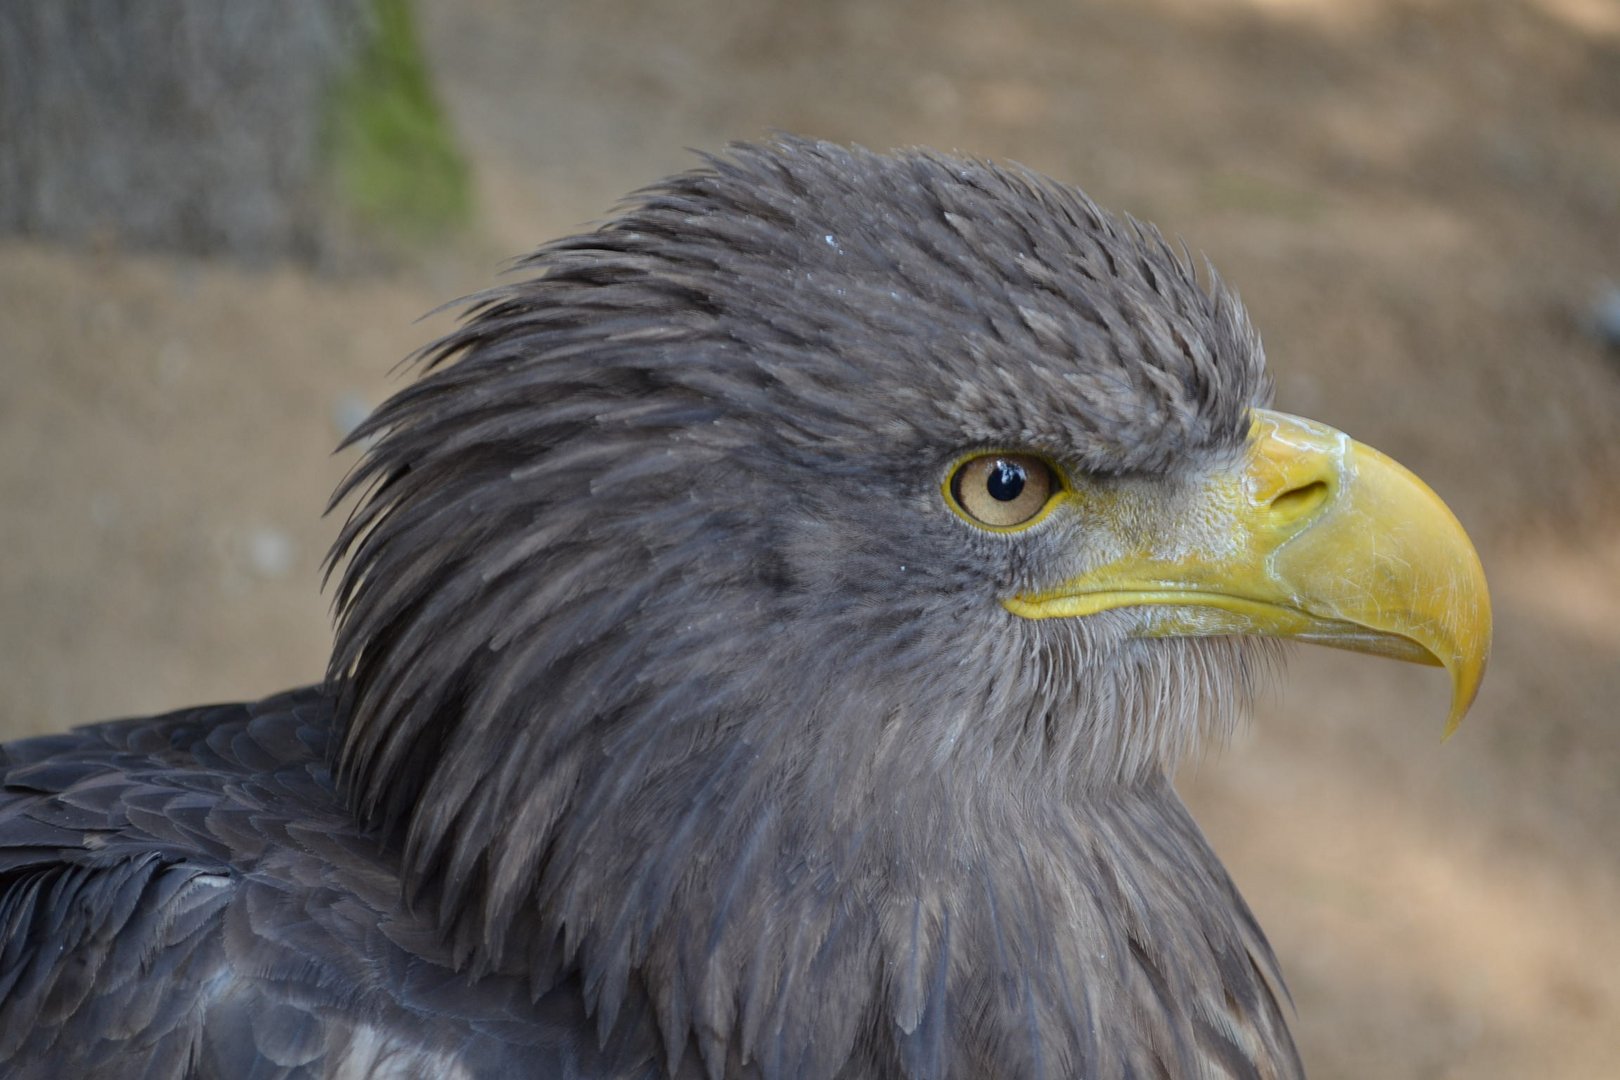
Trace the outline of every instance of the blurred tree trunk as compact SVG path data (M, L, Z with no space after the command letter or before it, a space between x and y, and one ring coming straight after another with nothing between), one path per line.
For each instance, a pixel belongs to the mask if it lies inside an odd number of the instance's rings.
M362 234L427 233L458 223L468 215L467 177L431 93L406 0L5 0L0 3L0 230L79 242L111 241L257 259L280 256L327 258Z

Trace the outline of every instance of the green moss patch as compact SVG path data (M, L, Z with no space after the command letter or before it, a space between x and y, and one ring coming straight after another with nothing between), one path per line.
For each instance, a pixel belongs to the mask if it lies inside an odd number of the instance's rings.
M414 242L435 239L467 225L472 213L471 175L435 95L416 30L410 0L369 0L368 40L349 69L338 77L333 90L327 148L333 180L343 207L354 213L363 227Z

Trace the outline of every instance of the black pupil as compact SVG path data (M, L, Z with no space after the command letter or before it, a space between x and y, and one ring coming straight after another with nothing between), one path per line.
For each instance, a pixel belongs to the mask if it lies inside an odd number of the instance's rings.
M997 501L1008 502L1015 500L1023 491L1027 478L1025 469L1019 464L1003 460L997 460L987 478L986 487L987 493Z

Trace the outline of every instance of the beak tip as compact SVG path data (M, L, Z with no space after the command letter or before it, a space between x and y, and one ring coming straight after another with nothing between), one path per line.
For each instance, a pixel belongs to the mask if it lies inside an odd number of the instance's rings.
M1449 717L1441 739L1442 745L1448 743L1459 728L1467 708L1460 710L1454 709Z
M1452 704L1442 739L1442 743L1449 741L1459 727L1463 719L1473 706L1483 682L1488 659L1488 645L1485 653L1475 660L1462 664L1454 671Z

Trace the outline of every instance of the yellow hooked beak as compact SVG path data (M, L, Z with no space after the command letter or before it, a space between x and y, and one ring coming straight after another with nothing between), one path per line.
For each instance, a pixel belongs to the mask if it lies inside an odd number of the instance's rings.
M1446 734L1450 736L1472 703L1483 678L1491 642L1491 613L1482 565L1464 530L1443 502L1417 477L1389 458L1324 425L1269 410L1254 410L1249 445L1240 468L1210 476L1187 503L1176 502L1175 521L1162 521L1164 506L1137 490L1095 496L1100 520L1120 523L1122 555L1047 592L1017 595L1003 602L1012 613L1029 618L1077 617L1116 608L1150 608L1137 633L1145 637L1257 634L1290 638L1446 667L1454 687ZM1158 516L1153 528L1131 525Z

